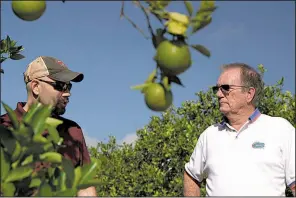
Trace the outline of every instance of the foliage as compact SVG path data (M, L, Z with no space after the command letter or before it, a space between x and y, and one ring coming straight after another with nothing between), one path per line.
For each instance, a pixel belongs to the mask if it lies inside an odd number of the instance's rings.
M1 144L1 196L28 196L28 194L22 194L22 189L36 188L34 196L75 196L78 190L90 186L95 185L96 181L92 179L94 174L94 169L97 165L96 161L82 167L74 168L73 163L57 152L58 148L62 146L62 141L56 128L63 122L50 117L51 111L51 107L37 104L30 109L19 122L15 113L10 107L3 103L3 105L9 116L12 122L12 127L6 128L1 126L0 130ZM48 131L48 135L46 138L42 135L44 131ZM44 164L43 168L37 168L41 163Z
M171 108L167 111L163 113L161 117L153 116L149 124L137 132L138 140L133 144L128 144L118 145L115 138L111 137L109 143L99 143L97 148L90 148L91 155L98 160L97 176L100 184L97 188L98 193L102 196L172 196L183 196L183 179L184 165L188 161L200 134L210 125L221 121L222 117L218 108L218 102L211 89L206 92L201 91L197 93L198 99L195 101L185 101L180 108ZM282 79L274 85L265 87L262 101L259 107L262 113L274 116L280 116L287 119L295 126L295 96L288 91L284 92L282 89L284 80ZM205 196L204 182L201 191L202 196ZM291 192L288 189L286 194L291 196Z
M1 64L6 60L8 59L17 60L23 59L25 57L20 53L24 48L21 46L16 46L17 42L13 40L12 41L8 35L6 38L7 39L1 39ZM0 68L0 73L4 73L4 70ZM6 54L8 56L3 56Z

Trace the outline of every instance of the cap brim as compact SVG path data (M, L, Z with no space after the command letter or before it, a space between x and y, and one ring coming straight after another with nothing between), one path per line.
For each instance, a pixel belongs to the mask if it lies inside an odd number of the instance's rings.
M70 70L63 70L63 71L53 74L52 74L47 77L53 78L51 79L63 82L71 82L69 81L76 82L81 82L83 80L84 76L82 73L74 72Z

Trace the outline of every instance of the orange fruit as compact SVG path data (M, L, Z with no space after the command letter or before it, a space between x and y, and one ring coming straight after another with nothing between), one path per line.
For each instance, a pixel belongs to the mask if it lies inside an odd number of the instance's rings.
M27 1L13 0L12 3L12 9L15 15L21 19L27 21L33 21L38 19L42 16L46 9L46 3L44 0L42 1Z
M172 103L173 99L173 95L171 91L167 91L163 86L162 84L158 83L153 83L146 88L145 89L144 94L145 98L145 102L148 108L154 111L164 111L170 107Z
M191 54L188 45L184 42L179 40L175 40L171 41L168 40L161 42L157 48L156 54L154 58L160 68L165 74L173 76L178 75L182 73L188 69L191 65Z

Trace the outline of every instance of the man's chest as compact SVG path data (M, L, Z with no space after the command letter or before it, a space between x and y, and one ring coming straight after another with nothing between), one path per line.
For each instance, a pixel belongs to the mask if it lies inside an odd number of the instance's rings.
M216 138L212 138L207 141L206 154L206 168L210 171L214 171L215 174L229 173L235 171L239 172L244 170L263 171L270 171L270 169L277 169L278 171L283 170L284 163L283 158L282 144L279 138L273 135L273 133L266 135L266 133L259 133L247 131L243 131L238 136L236 132L227 132L219 134Z

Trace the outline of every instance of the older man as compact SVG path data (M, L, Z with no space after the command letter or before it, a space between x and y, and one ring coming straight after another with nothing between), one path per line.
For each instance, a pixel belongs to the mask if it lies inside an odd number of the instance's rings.
M252 68L245 64L235 63L224 66L216 86L212 89L216 92L219 102L220 110L225 119L222 123L213 125L207 128L200 136L189 161L185 166L184 179L184 196L200 196L200 183L206 178L206 188L207 196L285 196L286 185L290 187L295 197L295 129L286 119L279 117L272 117L261 113L257 107L258 101L263 89L263 83L259 74Z
M75 167L84 165L90 162L90 157L85 142L82 130L78 124L71 120L61 117L65 113L67 104L69 102L70 92L72 85L69 81L76 82L80 82L84 79L84 74L71 71L62 61L52 57L44 56L38 57L28 65L27 69L24 74L24 80L26 84L27 94L27 102L18 102L15 112L19 120L27 112L34 103L39 102L45 105L52 105L54 108L52 114L52 116L63 121L63 124L57 127L61 137L63 137L65 147L61 148L59 151L63 156L71 160ZM78 191L78 196L96 196L96 189L92 187ZM7 114L5 114L0 117L0 124L8 127L12 124ZM26 189L20 196L31 196L34 190L30 189Z

